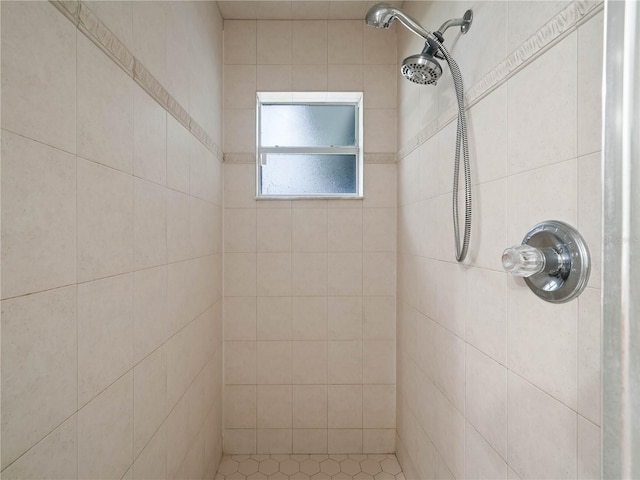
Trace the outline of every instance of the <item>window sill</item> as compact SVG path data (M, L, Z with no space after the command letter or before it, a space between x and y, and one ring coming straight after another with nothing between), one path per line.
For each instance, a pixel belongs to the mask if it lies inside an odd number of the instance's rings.
M282 200L286 201L297 200L363 200L365 196L340 196L330 195L324 196L320 195L308 196L285 196L280 195L276 196L257 196L254 198L258 201L263 201Z

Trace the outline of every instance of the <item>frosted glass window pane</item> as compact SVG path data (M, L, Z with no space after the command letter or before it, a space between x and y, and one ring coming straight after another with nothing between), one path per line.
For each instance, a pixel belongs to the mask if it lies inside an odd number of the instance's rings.
M268 154L265 165L260 166L261 184L261 195L290 195L337 194L352 195L357 193L357 163L355 155L303 154L297 155L287 154Z
M267 147L282 146L316 147L321 146L354 146L356 141L356 109L354 105L268 105L261 106L261 133L260 144Z

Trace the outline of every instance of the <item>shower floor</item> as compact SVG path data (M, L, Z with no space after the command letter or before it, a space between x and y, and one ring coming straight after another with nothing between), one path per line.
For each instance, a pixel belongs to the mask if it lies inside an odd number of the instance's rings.
M225 480L229 479L248 480L304 480L308 479L319 480L372 480L406 480L400 466L394 454L324 455L315 455L225 455L222 459L215 480Z

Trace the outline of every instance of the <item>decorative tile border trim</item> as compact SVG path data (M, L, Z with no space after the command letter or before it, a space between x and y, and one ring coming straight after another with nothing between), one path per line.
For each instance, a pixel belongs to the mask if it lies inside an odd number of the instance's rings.
M554 17L522 44L503 61L471 87L465 95L467 109L472 107L521 70L598 13L604 9L604 0L576 0ZM398 162L433 136L457 117L457 107L453 105L425 127L400 148L396 156Z
M50 0L50 3L69 19L80 31L130 76L133 80L151 96L169 113L186 128L222 162L223 154L221 147L213 139L195 120L188 112L164 87L150 72L123 44L90 9L82 0Z

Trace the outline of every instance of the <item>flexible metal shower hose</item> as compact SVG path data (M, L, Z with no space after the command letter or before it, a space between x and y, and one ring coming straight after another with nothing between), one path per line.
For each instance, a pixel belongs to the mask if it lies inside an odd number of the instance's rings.
M464 89L462 76L458 65L443 45L436 39L435 39L449 66L453 77L458 106L458 115L455 158L454 163L453 198L453 217L456 253L456 261L463 262L467 254L470 239L471 229L472 206L471 187L471 179L466 120L464 101ZM458 205L458 191L460 168L460 152L462 146L465 192L465 210L464 231L462 245L460 247L460 235Z

